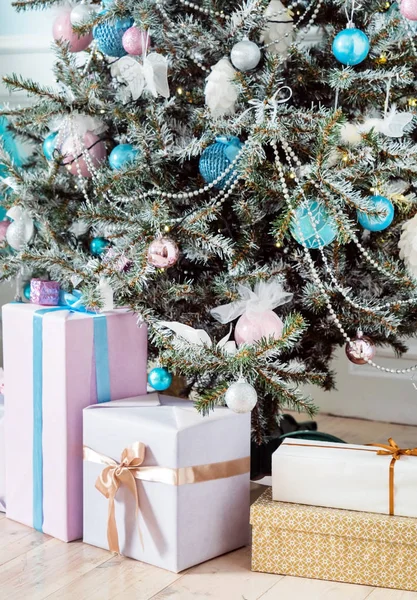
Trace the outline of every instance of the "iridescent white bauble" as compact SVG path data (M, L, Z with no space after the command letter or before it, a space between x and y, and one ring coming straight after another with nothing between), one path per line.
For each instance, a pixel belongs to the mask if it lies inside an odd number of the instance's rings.
M8 211L7 216L13 220L7 229L6 235L6 239L10 247L19 252L28 242L30 242L34 234L34 225L33 220L28 212L20 206L14 206Z
M96 12L90 4L78 4L71 10L70 19L72 25L79 26L86 22L90 20L93 12Z
M261 52L258 45L248 39L244 39L233 46L230 57L231 57L231 61L235 68L241 71L248 71L255 68L259 63L261 59Z
M253 386L247 382L245 378L241 377L229 387L225 394L225 400L229 409L236 413L246 413L251 411L255 406L257 402L257 393Z
M406 222L402 227L402 231L398 245L400 251L398 256L403 260L408 271L413 277L417 279L417 214Z

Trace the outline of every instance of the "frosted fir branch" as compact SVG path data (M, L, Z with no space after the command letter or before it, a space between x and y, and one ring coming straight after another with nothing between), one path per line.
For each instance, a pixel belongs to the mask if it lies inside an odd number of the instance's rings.
M60 106L64 105L66 102L64 98L57 94L56 90L50 87L41 86L30 79L21 77L13 73L12 75L3 77L3 81L8 89L11 91L25 91L29 94L44 99L51 101Z

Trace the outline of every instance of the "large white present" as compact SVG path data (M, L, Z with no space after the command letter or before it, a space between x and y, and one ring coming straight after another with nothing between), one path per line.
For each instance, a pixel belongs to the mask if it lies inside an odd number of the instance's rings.
M4 430L4 397L2 393L0 393L0 511L5 512L5 453Z
M274 453L272 459L272 474L273 500L302 504L401 516L417 517L417 448L401 448L391 439L385 444L363 446L328 442L286 439Z
M207 416L200 415L190 401L159 395L161 406L143 407L140 400L122 405L116 401L84 409L84 542L117 551L126 556L177 572L247 544L249 539L250 471L250 414L236 414L225 408L218 407Z

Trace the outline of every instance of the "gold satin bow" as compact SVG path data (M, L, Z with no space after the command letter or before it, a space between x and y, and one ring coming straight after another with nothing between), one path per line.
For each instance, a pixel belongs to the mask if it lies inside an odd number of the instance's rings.
M121 485L126 485L133 494L135 501L135 513L137 521L139 509L139 500L134 473L139 469L143 462L145 457L145 445L140 442L136 442L130 447L124 449L121 456L120 465L110 459L106 461L114 463L104 468L104 469L96 481L95 487L109 500L107 535L110 552L120 553L117 526L115 514L115 497L118 490ZM139 529L140 538L142 543L142 537Z
M120 486L126 484L134 496L136 508L136 520L139 512L139 498L135 480L151 481L176 486L193 484L242 475L250 471L250 456L215 463L177 468L172 468L157 466L142 466L145 456L145 445L139 441L123 450L119 464L113 459L101 454L86 446L83 449L83 459L87 461L107 465L97 479L95 486L109 501L107 535L110 551L120 553L119 547L117 526L115 514L115 496ZM143 545L142 537L139 529L142 545Z
M400 459L402 455L413 456L417 456L417 448L409 449L401 449L392 438L388 438L389 445L383 444L371 444L369 445L381 448L377 453L377 455L387 455L392 456L389 469L389 514L394 516L394 470L396 461Z

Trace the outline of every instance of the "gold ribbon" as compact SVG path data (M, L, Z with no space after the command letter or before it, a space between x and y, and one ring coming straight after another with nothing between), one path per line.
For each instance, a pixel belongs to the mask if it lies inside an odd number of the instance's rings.
M145 456L145 445L139 441L124 449L122 453L120 463L85 446L83 450L83 457L85 461L107 465L97 479L95 486L109 501L107 532L108 543L110 551L120 553L117 526L115 514L115 498L120 485L126 485L133 495L135 502L135 513L137 519L139 510L139 498L135 480L152 481L176 486L197 483L230 477L248 473L250 469L250 457L246 457L232 460L189 467L184 467L175 469L157 466L142 466ZM139 530L140 537L142 542L142 537Z
M358 451L369 452L373 452L377 455L381 455L392 456L389 468L389 513L392 517L394 514L394 498L395 494L394 485L394 470L396 461L400 459L402 455L413 456L417 456L417 448L409 449L401 449L392 438L388 439L389 444L367 444L370 446L381 448L379 451L362 448L345 448L343 443L337 446L333 445L308 444L309 447L314 447L338 449ZM306 447L306 445L304 444L291 443L286 446L299 446Z
M388 438L389 445L381 444L371 444L369 445L381 448L377 453L377 455L387 455L392 457L389 468L389 514L394 516L394 497L395 493L394 488L394 470L397 459L399 461L402 455L413 456L417 456L417 448L407 449L400 448L392 438Z

